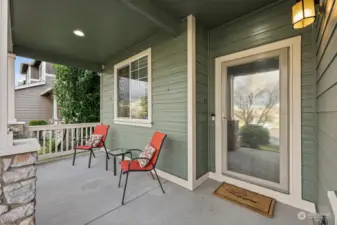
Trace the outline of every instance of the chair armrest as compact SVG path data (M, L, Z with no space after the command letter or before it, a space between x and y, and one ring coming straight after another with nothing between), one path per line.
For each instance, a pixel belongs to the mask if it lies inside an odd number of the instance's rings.
M142 152L142 150L138 149L130 149L126 150L130 153L132 159L133 155L132 157L132 152L135 151Z
M153 168L153 164L150 160L150 159L143 157L138 157L133 159L129 162L128 167L129 170L130 168L130 167L133 161L140 160L138 159L143 159L149 161L149 162L152 166Z
M78 138L80 139L74 138L73 141L75 141L76 145L79 145L80 141L83 140L87 140L91 137L86 137L88 138Z

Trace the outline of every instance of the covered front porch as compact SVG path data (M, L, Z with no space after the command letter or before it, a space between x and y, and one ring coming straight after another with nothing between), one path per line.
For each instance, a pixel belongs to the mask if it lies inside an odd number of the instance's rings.
M95 158L92 162L92 169L87 169L88 154L78 157L75 168L72 164L71 158L67 158L53 162L38 165L37 198L36 218L38 224L59 225L57 224L77 225L81 224L100 225L113 224L120 225L124 224L155 225L161 224L166 225L202 225L206 224L210 225L227 224L240 225L244 224L273 225L282 225L286 224L299 225L313 224L311 219L299 220L298 213L303 211L281 203L277 203L275 208L274 217L270 219L247 209L212 195L212 192L221 184L213 180L208 180L192 192L176 184L162 179L163 184L166 194L163 195L157 181L152 179L151 175L141 173L131 174L126 195L126 205L120 206L123 188L117 188L118 176L114 177L112 170L112 160L110 160L109 171L105 171L105 158L103 153L97 153Z
M166 134L167 138L157 164L158 174L164 180L165 195L161 194L158 185L148 174L133 174L127 191L125 207L120 205L122 190L117 188L118 179L109 171L104 171L104 156L97 157L93 162L91 170L87 168L87 157L80 157L73 168L69 159L39 165L37 177L36 216L37 224L198 224L311 224L313 219L300 220L296 217L299 211L331 213L325 189L318 194L317 130L316 87L316 78L318 67L314 50L317 44L313 37L327 44L320 31L320 25L315 24L295 31L292 22L292 8L296 1L289 0L252 0L187 1L147 0L85 1L49 0L0 0L0 110L0 150L15 149L8 125L15 119L13 102L13 60L16 55L100 72L100 123L111 126L105 143L108 149L122 148L141 149L149 143L154 132L159 131ZM247 163L241 166L242 158L230 159L231 154L228 143L228 127L229 121L235 121L234 78L268 72L275 74L275 95L269 96L274 102L269 109L262 107L269 98L261 95L257 105L248 105L257 112L275 111L269 122L261 125L259 119L252 120L246 125L258 125L260 130L267 130L268 141L232 152L234 156L253 148L245 155ZM269 219L211 195L220 182L226 182L275 199L277 203L274 218ZM37 150L47 158L54 153L61 157L72 152L74 145L70 138L61 143L60 152L45 140L44 135L41 148ZM92 126L83 125L57 126L51 127L50 140L53 132L67 133L72 137L90 133ZM29 128L37 137L46 133L47 127ZM329 0L325 11L331 13L337 4L335 0ZM263 82L266 94L270 84L260 79L255 85L259 91ZM261 152L260 147L271 150L271 139L277 152ZM261 158L260 153L265 156L263 166L259 162L248 164ZM272 179L263 173L269 169L273 169ZM324 62L321 72L326 70L330 63ZM320 197L324 207L317 209ZM268 156L278 154L273 160ZM279 134L268 135L276 130ZM335 53L328 52L331 59ZM231 167L233 161L239 162Z

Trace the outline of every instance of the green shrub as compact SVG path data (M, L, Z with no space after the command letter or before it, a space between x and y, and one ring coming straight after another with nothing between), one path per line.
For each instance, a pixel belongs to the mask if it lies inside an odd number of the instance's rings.
M240 132L241 142L241 146L253 148L257 148L261 145L268 145L270 136L269 134L269 130L259 125L254 124L250 124L241 127Z
M43 120L33 120L29 122L29 126L35 126L48 125L48 122Z
M56 153L55 152L55 138L52 138L51 142L50 139L46 139L45 142L45 154L46 154L50 153L50 143L51 145L51 153ZM43 147L43 146L42 145L41 148L39 153L40 155L44 154ZM43 144L41 142L41 145Z

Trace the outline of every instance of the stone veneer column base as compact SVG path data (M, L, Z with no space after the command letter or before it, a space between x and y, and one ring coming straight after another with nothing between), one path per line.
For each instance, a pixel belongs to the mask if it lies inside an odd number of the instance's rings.
M35 164L37 160L37 152L30 152L28 153L21 153L10 155L0 156L0 225L35 225L36 185L36 168Z

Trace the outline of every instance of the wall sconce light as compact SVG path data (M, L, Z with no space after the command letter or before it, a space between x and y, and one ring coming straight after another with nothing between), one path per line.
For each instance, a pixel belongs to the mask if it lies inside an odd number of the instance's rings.
M297 0L297 2L292 8L292 20L293 28L296 29L300 29L305 27L315 22L316 14L315 5L318 4L320 5L319 8L318 12L321 12L324 4L324 0L318 1L320 0Z

